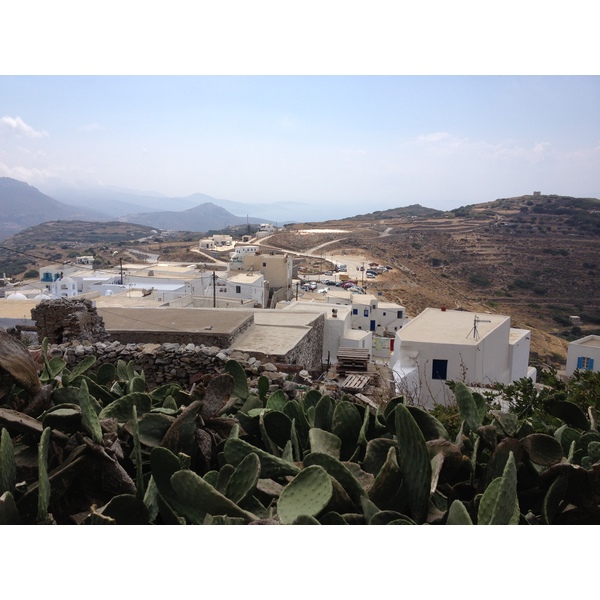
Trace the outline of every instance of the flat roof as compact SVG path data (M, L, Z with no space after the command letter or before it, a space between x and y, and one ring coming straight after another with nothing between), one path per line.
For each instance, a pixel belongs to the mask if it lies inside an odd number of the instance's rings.
M280 302L276 305L277 310L285 310L287 315L291 312L298 313L304 312L325 314L327 318L334 318L331 316L333 310L337 310L338 317L340 318L352 310L351 306L347 305L336 305L328 303L316 302L312 301L298 301Z
M366 330L356 330L352 329L344 332L343 338L353 340L359 341L367 337L371 332Z
M14 300L0 299L0 318L31 319L31 309L35 307L40 302L37 300Z
M97 314L103 318L107 331L163 331L191 333L211 331L212 334L231 334L255 313L248 311L242 311L226 309L186 308L167 308L131 307L125 308L124 307L97 307Z
M239 335L232 344L233 349L243 352L257 352L265 355L282 356L294 349L299 343L312 329L312 325L319 316L319 314L286 310L272 310L256 309L252 311L254 315L254 325Z
M405 308L404 306L393 302L385 302L381 301L379 302L378 303L378 308L383 309L398 310L402 309L403 311Z
M395 334L404 342L439 343L459 343L465 345L474 345L502 324L510 321L510 317L502 315L453 310L443 310L436 308L427 308L407 324ZM476 324L478 336L474 336L475 319L479 319Z
M572 342L572 344L589 347L600 348L600 336L591 335Z
M511 328L509 335L509 344L513 344L524 338L531 333L530 330L519 329L515 328Z
M224 278L231 282L236 283L254 283L265 277L259 272L241 272L238 274Z

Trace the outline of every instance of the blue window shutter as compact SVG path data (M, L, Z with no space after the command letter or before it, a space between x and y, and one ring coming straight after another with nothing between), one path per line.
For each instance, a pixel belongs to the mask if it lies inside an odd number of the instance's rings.
M581 369L583 365L583 357L578 357L577 362L577 369Z
M594 359L591 359L590 357L589 362L589 370L593 370L594 364Z

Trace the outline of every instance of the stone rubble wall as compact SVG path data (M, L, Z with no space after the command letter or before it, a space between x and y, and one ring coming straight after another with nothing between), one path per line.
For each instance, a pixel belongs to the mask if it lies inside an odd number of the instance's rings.
M80 300L73 298L62 298L53 300L43 300L31 310L31 318L35 321L39 340L47 338L49 342L54 344L73 339L84 340L107 340L109 336L104 326L104 321L98 314L91 300L87 299Z
M214 346L199 346L192 344L183 345L175 343L153 344L123 344L117 341L111 342L74 342L49 346L48 350L49 356L59 356L67 362L67 368L72 369L87 356L96 356L96 361L90 371L95 371L104 363L116 364L119 359L127 363L132 361L135 369L144 373L147 384L151 388L170 383L181 385L185 389L190 389L193 384L213 375L224 372L225 363L230 359L235 359L244 367L250 379L249 386L254 388L259 375L265 375L271 383L271 393L281 388L292 399L298 389L303 389L311 383L310 373L290 365L278 365L268 362L262 362L256 358L244 353L229 349L223 350Z

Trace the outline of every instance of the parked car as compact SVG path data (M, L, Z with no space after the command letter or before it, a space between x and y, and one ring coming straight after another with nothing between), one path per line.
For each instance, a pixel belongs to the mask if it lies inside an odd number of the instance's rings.
M376 278L376 274L375 274L371 272L367 272L366 277L370 279L375 278Z
M326 271L324 273L325 276L333 276L333 272L330 270Z

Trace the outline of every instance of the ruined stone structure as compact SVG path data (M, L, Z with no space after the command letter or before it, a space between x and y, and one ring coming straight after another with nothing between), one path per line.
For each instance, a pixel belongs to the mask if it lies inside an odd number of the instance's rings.
M60 298L53 300L44 300L31 310L31 317L35 321L39 340L47 339L50 344L60 344L69 340L91 341L103 341L109 339L109 335L105 329L103 320L97 313L96 309L89 299Z

